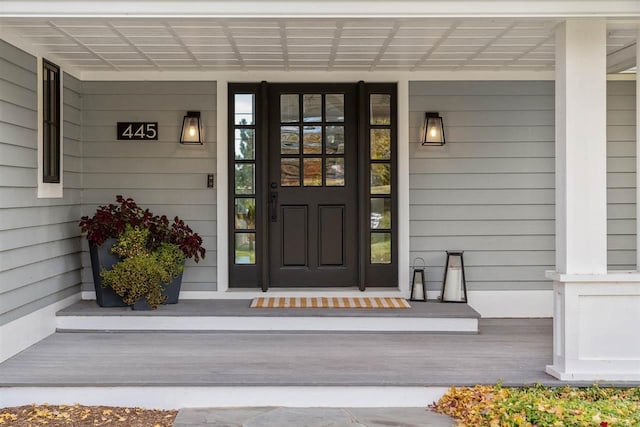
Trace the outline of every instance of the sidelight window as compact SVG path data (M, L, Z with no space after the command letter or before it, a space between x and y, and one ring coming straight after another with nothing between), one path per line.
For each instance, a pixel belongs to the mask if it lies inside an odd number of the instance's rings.
M255 116L255 94L235 94L233 103L234 125L234 182L233 186L234 192L234 256L235 264L245 264L252 265L256 264L256 156L255 137L256 133Z
M391 95L387 94L369 94L369 188L370 242L370 263L375 264L392 264L392 222L391 218L392 210L392 151L391 134L392 130Z

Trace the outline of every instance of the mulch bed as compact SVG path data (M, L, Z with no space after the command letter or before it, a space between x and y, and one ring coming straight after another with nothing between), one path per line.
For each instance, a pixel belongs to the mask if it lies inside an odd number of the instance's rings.
M139 408L131 408L100 406L86 406L76 405L70 406L62 405L58 406L48 405L30 405L17 407L0 408L0 427L33 427L45 425L51 427L63 426L68 427L120 426L125 427L172 427L178 411L154 410Z

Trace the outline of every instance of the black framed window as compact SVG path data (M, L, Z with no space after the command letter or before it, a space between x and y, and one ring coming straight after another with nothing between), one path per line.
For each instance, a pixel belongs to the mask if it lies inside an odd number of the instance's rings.
M60 71L59 67L49 61L43 60L42 65L42 101L43 121L42 125L43 131L43 182L48 183L60 183L60 157L61 152L60 129Z

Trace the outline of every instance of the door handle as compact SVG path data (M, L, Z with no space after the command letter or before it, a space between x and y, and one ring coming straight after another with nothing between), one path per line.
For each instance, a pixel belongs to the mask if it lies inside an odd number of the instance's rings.
M276 191L271 191L270 194L270 198L269 202L270 208L270 214L271 220L272 222L276 222L278 218L278 192Z

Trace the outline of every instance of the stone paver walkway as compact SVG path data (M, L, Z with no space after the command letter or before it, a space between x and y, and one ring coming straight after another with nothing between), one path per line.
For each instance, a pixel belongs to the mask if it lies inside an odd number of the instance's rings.
M173 427L192 427L199 426L222 427L387 427L391 426L404 427L450 427L456 424L452 418L432 412L426 408L279 408L189 408L180 410Z

